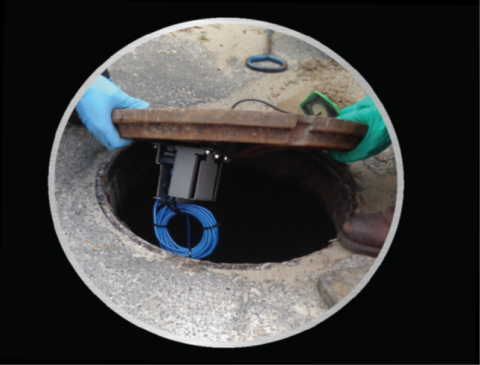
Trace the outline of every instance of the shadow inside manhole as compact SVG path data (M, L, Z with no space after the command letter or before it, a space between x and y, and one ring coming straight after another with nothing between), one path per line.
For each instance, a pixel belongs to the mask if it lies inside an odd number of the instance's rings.
M252 169L246 164L236 164L232 162L223 168L216 202L195 202L211 211L220 224L218 244L212 254L202 260L218 263L247 263L256 264L270 262L283 262L307 255L326 247L331 239L336 238L336 229L322 202L314 198L304 190L295 185L271 176L258 169ZM137 142L117 156L110 169L109 178L114 202L113 209L118 218L126 224L132 232L153 245L159 245L153 226L153 209L159 174L159 166L155 162L156 150L152 148L152 144ZM185 217L179 215L171 219L168 225L169 232L175 242L180 246L187 247L187 226ZM200 241L203 233L202 225L194 218L190 218L192 247Z

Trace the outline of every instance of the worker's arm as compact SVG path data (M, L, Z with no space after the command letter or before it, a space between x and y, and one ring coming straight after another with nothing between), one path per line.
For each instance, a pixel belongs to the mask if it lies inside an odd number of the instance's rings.
M112 122L111 115L113 110L125 108L132 109L141 109L148 108L149 104L142 100L136 99L128 95L117 86L113 82L111 78L107 79L108 72L105 76L99 76L87 90L78 103L76 109L81 120L85 126L96 139L103 145L111 150L129 145L132 141L120 137Z
M391 140L385 124L371 97L367 94L366 98L341 110L340 115L336 118L345 120L361 122L368 124L369 128L367 133L363 139L355 149L347 152L335 151L329 151L328 155L335 160L348 163L374 156L381 152L391 145Z

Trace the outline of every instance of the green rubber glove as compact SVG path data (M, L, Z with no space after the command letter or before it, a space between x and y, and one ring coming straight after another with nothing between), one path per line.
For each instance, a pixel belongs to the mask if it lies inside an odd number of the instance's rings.
M329 157L340 162L349 163L374 156L381 152L391 145L391 140L388 131L381 115L370 96L368 94L366 98L341 110L337 119L352 121L362 122L369 125L368 131L363 139L355 149L347 152L339 151L328 151Z

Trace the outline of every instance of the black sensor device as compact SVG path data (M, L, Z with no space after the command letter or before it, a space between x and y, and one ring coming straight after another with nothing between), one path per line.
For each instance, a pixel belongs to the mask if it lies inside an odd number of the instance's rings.
M177 201L186 203L194 201L215 201L217 194L221 171L223 164L230 162L230 158L217 149L175 143L159 142L154 144L157 151L156 163L160 165L160 173L156 199L165 200L167 196L176 198Z

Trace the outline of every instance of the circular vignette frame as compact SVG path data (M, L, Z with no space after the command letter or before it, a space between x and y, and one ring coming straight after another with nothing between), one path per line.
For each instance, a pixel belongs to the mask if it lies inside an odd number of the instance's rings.
M340 310L360 292L370 280L384 259L390 247L398 227L403 202L404 184L403 163L399 143L390 119L385 109L369 84L354 68L333 51L314 39L310 37L279 25L257 20L236 18L211 18L185 22L167 27L147 35L131 43L113 55L105 62L89 77L78 91L67 108L62 118L56 133L50 158L48 179L49 201L55 229L63 250L76 272L91 291L97 296L113 311L128 321L145 330L164 338L182 343L204 347L225 348L250 347L275 342L298 334L316 326ZM182 337L146 324L120 309L98 289L86 275L66 243L67 238L60 224L55 198L55 167L60 141L70 116L79 100L88 88L103 71L133 49L157 37L185 28L211 24L246 25L272 29L299 39L315 47L336 61L354 77L371 97L381 114L391 138L396 160L397 172L397 195L394 215L390 229L384 245L378 256L367 273L356 287L350 293L331 308L310 322L293 330L264 338L240 342L224 342L202 341Z

